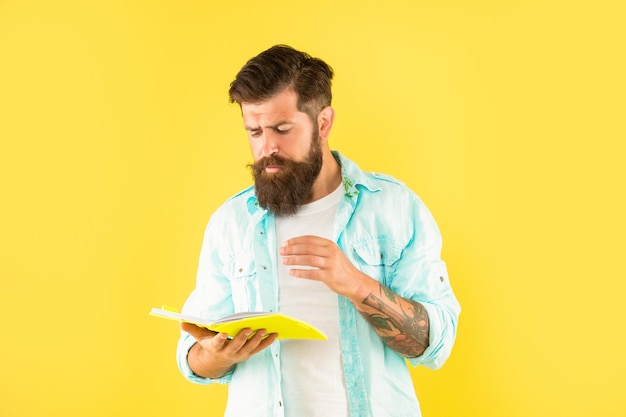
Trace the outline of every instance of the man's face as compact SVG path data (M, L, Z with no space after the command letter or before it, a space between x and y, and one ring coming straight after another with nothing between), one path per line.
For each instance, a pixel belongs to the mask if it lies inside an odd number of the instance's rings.
M277 215L291 215L296 213L300 206L310 200L312 187L321 169L322 163L322 153L319 140L319 134L316 124L312 122L307 114L297 110L297 94L290 90L284 90L265 102L256 104L242 104L242 111L245 127L248 132L250 144L255 163L250 165L254 178L257 197L261 205Z

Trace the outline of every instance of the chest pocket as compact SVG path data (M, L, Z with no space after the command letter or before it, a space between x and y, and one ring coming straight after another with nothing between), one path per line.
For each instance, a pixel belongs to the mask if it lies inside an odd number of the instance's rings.
M251 302L256 299L256 282L256 267L254 254L244 253L234 255L230 262L226 266L225 274L230 278L232 293L232 298L235 312L251 311L254 307Z
M400 258L402 253L402 247L391 239L384 237L378 237L359 242L353 246L353 252L358 266L361 271L372 278L388 286L396 270L397 262Z

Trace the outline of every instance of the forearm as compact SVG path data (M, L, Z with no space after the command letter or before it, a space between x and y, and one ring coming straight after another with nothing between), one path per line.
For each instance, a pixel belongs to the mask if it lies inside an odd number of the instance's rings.
M350 298L360 313L370 324L375 331L388 346L401 355L407 357L417 357L423 354L429 344L429 318L426 310L420 303L402 298L385 286L369 278L359 293Z
M430 322L427 311L421 304L404 299L358 269L346 257L336 243L314 236L303 236L287 240L280 249L283 265L299 265L313 267L308 269L292 268L289 273L294 277L323 281L332 291L349 299L366 319L381 338L389 347L405 357L413 358L422 355L429 345Z
M201 346L199 343L195 343L189 351L187 358L189 366L196 375L204 378L217 379L222 377L228 373L234 366L233 364L221 363Z

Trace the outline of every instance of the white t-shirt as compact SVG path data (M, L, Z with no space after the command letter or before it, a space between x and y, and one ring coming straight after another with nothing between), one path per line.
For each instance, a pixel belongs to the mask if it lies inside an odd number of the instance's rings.
M284 266L279 258L279 309L282 313L308 322L322 331L328 336L328 341L281 339L281 363L283 399L286 417L348 417L348 406L340 351L339 332L338 303L337 295L321 282L289 276L289 269L294 266ZM334 192L319 200L302 206L294 217L276 217L277 243L278 247L290 238L307 235L313 235L332 240L334 219L343 191L341 184Z

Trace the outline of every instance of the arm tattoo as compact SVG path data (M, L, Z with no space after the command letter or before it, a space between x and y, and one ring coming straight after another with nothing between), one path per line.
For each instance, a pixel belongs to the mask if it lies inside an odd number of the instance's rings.
M398 296L387 287L381 284L379 295L371 293L362 301L363 305L370 307L367 312L360 312L372 326L384 343L397 352L406 357L416 357L422 354L429 344L429 321L427 311L420 303L404 299Z

